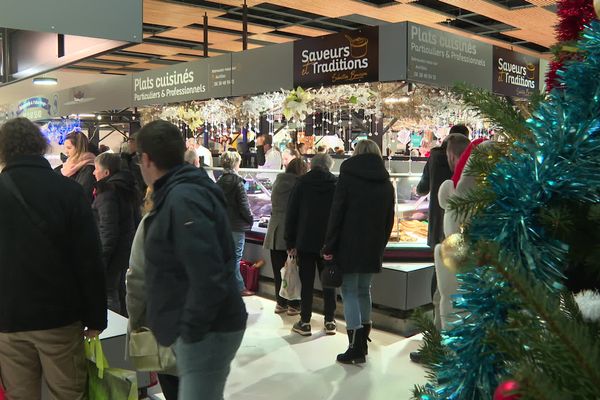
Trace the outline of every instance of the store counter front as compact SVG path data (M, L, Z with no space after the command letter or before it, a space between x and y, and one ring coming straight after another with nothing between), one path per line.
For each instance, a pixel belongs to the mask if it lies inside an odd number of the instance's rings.
M374 277L372 291L374 304L401 311L408 311L431 303L431 284L434 271L432 250L427 246L427 224L429 203L427 197L416 196L416 187L420 180L425 161L402 161L386 162L396 194L396 212L393 230L384 254L384 261L382 272ZM271 212L271 194L276 176L283 171L252 169L241 169L239 173L246 181L246 189L252 213L255 219L252 229L246 233L246 243L244 259L252 262L265 261L260 274L264 280L273 280L270 256L270 252L263 247ZM212 168L217 179L223 171L219 168ZM321 290L320 282L316 278L315 289ZM332 172L338 176L339 164Z

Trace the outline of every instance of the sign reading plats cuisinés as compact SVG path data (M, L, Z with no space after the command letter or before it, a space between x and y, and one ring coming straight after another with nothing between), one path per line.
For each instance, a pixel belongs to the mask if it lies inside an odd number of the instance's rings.
M499 94L516 97L524 98L528 98L535 92L540 92L539 81L539 59L499 47L494 47L494 56L493 91Z
M458 82L466 82L484 89L491 90L492 50L492 45L442 31L409 22L408 29L408 80L422 82L439 87L452 86Z
M148 71L134 75L133 82L133 87L134 105L165 104L172 102L186 101L204 98L204 94L208 89L208 64L198 63L184 63L186 64L176 65L170 68L161 70Z
M311 39L302 40L294 42L294 86L309 87L324 85L366 82L378 80L378 68L379 51L378 35L379 31L378 27L368 27L362 29L334 34Z

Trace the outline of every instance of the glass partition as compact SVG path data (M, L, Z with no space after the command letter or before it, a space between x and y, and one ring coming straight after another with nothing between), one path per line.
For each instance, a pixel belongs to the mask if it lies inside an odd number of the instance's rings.
M396 195L396 209L394 226L390 239L389 247L426 247L428 226L427 222L429 201L427 196L419 197L416 193L416 188L421 178L421 172L413 172L395 173L391 172L389 177L394 186ZM239 173L246 181L246 188L252 213L255 219L255 223L253 231L260 232L266 231L268 220L271 214L271 191L277 175L283 171L275 170L248 169L240 169ZM422 165L412 165L400 166L389 169L396 170L415 170L422 171L423 163L418 163ZM206 168L212 172L217 180L222 173L222 168ZM339 172L334 171L333 174L337 176Z

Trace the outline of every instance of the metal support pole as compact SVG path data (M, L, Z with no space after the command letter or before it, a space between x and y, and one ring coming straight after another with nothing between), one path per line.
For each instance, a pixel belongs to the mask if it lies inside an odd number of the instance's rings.
M246 0L244 0L243 9L243 19L242 17L243 27L242 38L243 46L243 50L247 50L248 46L248 17L247 12L248 10Z
M3 83L8 83L10 79L11 73L10 47L9 32L7 28L4 28L2 32L2 49L3 71Z
M205 13L203 21L204 40L203 47L204 57L208 57L208 46L209 42L208 35L208 18L207 13Z
M64 34L58 34L57 39L58 37L58 58L61 58L65 56L65 41Z

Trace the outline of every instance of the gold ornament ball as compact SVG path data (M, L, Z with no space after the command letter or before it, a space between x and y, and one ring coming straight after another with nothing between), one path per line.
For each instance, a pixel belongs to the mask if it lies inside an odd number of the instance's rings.
M600 18L600 0L594 0L593 3L593 4L595 11L597 17Z
M456 274L461 271L459 270L466 265L469 259L469 255L468 248L465 242L463 235L458 232L447 237L441 244L440 253L443 265Z

